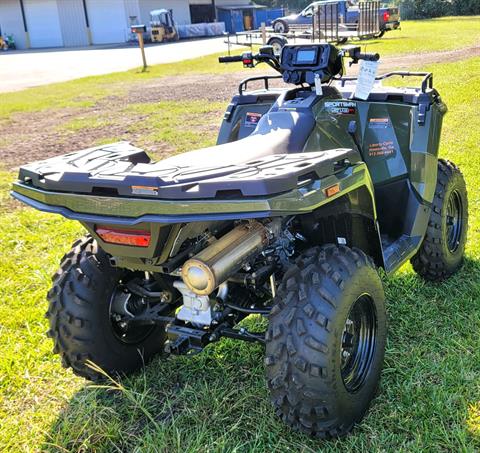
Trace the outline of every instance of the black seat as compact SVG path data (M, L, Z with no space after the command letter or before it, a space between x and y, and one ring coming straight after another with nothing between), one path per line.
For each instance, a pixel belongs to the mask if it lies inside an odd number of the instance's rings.
M155 164L157 168L178 167L204 167L232 165L247 163L266 156L278 154L298 153L302 152L306 142L315 124L312 116L302 113L281 111L269 113L263 116L255 130L250 136L234 142L196 150L168 158Z

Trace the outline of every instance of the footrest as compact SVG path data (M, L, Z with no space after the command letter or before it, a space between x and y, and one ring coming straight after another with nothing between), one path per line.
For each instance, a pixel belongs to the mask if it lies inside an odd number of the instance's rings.
M384 256L385 270L388 272L392 272L395 270L409 258L414 254L419 245L421 238L406 236L408 235L404 235L388 245L383 244L384 248L383 250Z

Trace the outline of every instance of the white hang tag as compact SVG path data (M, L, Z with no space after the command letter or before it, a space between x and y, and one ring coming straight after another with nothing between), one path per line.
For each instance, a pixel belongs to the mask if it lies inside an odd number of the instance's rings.
M378 61L374 61L360 60L360 66L355 92L355 98L366 100L374 87L376 74L377 74L379 62Z
M320 76L319 74L315 74L314 82L315 84L315 89L316 95L321 96L323 95L322 85Z

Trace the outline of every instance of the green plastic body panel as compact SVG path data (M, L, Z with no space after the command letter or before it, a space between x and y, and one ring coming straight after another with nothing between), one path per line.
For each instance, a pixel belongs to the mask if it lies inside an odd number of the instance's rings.
M304 152L314 152L336 148L358 149L367 168L368 178L373 186L375 216L377 220L383 254L384 268L391 273L415 254L422 242L427 226L437 180L437 162L442 123L446 108L435 90L423 92L417 89L399 89L384 87L380 95L366 101L350 98L351 94L330 88L325 96L313 105L313 111L316 124L304 147ZM248 111L254 111L252 105L237 105L231 121L224 121L219 141L236 139L235 134ZM265 106L259 105L262 113Z
M443 104L433 103L425 116L425 124L419 125L419 106L392 102L370 102L355 100L350 101L342 100L339 104L329 98L316 103L315 110L317 126L305 147L305 151L328 149L335 147L355 147L355 143L348 131L348 126L351 121L355 121L357 125L356 136L362 151L362 157L368 167L374 185L378 186L398 178L408 178L419 196L428 203L432 203L437 177L437 162L441 128L443 116L446 110ZM351 113L345 113L348 104Z

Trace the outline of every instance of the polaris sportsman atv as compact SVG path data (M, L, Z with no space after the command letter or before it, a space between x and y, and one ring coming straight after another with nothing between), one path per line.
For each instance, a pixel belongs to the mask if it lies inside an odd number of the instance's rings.
M358 46L340 50L328 44L285 45L279 60L268 46L259 53L220 58L221 62L239 61L249 68L264 61L281 74L244 80L226 111L216 146L153 162L144 151L124 142L88 149L23 166L12 193L15 198L35 208L80 221L88 231L63 258L48 295L49 335L65 366L91 381L103 377L88 365L90 360L110 374L125 374L140 369L155 353L178 354L195 353L223 337L265 343L266 382L277 414L290 426L323 438L343 436L364 416L379 384L386 339L385 297L377 267L390 274L410 259L415 271L427 280L441 281L456 271L462 263L467 231L467 194L463 176L453 163L437 158L442 121L447 109L433 85L432 74L397 72L381 75L366 101L355 97L356 79L343 77L343 60L378 60L378 54L361 54ZM380 82L394 76L423 76L419 88L385 88ZM237 325L250 314L268 315L267 332L252 332ZM283 77L285 88L270 89L270 79ZM261 90L246 91L254 80L265 84Z

